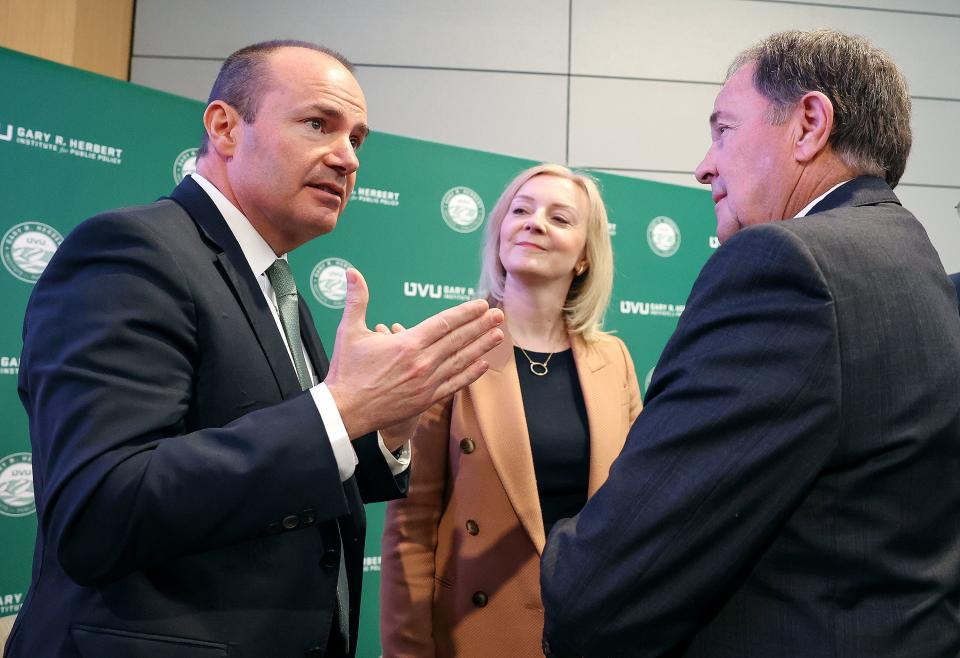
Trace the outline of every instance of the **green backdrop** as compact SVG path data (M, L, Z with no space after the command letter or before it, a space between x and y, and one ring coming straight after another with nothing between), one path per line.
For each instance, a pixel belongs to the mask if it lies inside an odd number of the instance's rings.
M7 83L0 88L0 229L3 266L0 277L0 413L3 419L0 453L0 615L16 614L28 586L36 526L27 421L16 394L23 312L34 282L62 239L80 220L109 208L146 202L168 193L191 167L201 130L202 103L88 73L0 48L0 74ZM409 324L472 296L479 270L479 250L484 220L506 183L532 161L376 133L363 145L358 186L335 231L296 250L290 258L300 290L311 306L321 336L331 352L345 292L343 268L350 263L365 274L371 293L368 321ZM716 247L712 205L707 191L597 173L610 216L616 273L614 293L605 326L619 334L630 348L644 393L654 365L678 318L699 268ZM377 620L383 506L370 506L359 657L379 656Z

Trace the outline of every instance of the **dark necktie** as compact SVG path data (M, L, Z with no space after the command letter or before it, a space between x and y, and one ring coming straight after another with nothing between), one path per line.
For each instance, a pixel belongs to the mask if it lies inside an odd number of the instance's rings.
M298 294L289 264L283 259L277 259L265 272L275 292L280 320L290 350L301 387L306 391L312 384L304 355L299 328ZM339 630L349 652L349 592L346 574L343 542L340 537L340 557L336 596L337 602L337 613Z

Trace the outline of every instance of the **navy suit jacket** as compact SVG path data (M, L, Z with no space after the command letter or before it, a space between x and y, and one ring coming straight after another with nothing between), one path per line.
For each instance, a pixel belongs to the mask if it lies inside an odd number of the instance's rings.
M960 306L960 273L954 273L949 276L954 286L956 293L958 302L958 306Z
M575 518L558 523L548 540L541 565L546 647L551 655L599 657L819 658L955 658L960 652L960 428L960 330L955 296L924 230L881 179L862 176L831 192L807 217L743 229L718 249L699 275L683 315L656 368L645 404L606 483Z
M341 532L352 602L359 603L365 523L362 503L396 497L406 488L406 476L393 478L373 434L354 442L360 462L353 477L343 484L327 436L310 393L301 391L293 365L263 295L232 233L206 193L189 177L167 198L150 205L113 211L85 221L64 241L35 287L26 313L19 393L29 416L39 525L31 587L7 646L7 656L83 657L321 656L334 620ZM329 365L306 306L300 299L301 336L320 378ZM359 605L351 605L351 647L356 645Z

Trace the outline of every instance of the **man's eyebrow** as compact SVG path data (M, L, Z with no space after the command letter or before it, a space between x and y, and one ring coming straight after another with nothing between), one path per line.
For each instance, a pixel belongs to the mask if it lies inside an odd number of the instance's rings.
M344 116L343 112L337 108L319 104L311 104L310 109L324 116L339 120L343 120ZM355 131L358 132L362 139L367 137L370 132L369 126L365 123L361 123L356 126Z
M715 126L720 119L729 117L729 113L725 112L722 110L716 110L710 115L709 122L711 126Z

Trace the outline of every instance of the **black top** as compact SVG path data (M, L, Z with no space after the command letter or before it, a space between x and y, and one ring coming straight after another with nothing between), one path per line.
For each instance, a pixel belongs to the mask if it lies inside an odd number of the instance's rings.
M546 535L557 520L574 516L581 510L587 499L589 468L589 427L584 401L571 349L554 353L548 364L548 373L542 377L531 373L530 363L519 348L514 348L525 415L532 449L534 467ZM526 351L534 361L543 362L550 354Z

